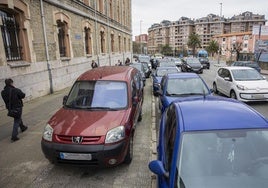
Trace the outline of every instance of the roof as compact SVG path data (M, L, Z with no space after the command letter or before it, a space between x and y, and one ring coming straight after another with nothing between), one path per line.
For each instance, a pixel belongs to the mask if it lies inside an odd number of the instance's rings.
M157 67L157 70L162 70L160 69L164 70L173 69L177 69L177 67L175 66L164 66L160 67Z
M190 73L183 72L180 72L176 73L169 73L166 75L170 78L200 78L196 73L192 73L188 72Z
M229 70L235 70L248 69L253 69L251 67L237 66L227 66L225 67L221 67L218 69L223 68L225 68Z
M116 80L114 81L127 80L129 76L130 77L132 71L130 70L134 70L138 71L138 70L132 67L126 66L104 66L96 68L95 68L85 72L78 77L77 80Z
M181 131L194 131L217 130L223 130L253 128L268 128L268 120L263 116L253 109L244 103L229 98L213 96L206 96L205 98L203 97L192 99L178 100L174 103L180 115L182 123Z

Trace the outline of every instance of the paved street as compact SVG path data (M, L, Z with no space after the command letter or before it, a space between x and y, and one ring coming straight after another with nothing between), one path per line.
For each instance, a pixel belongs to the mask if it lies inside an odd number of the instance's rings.
M19 134L20 140L14 143L9 142L12 129L12 125L13 119L6 116L6 110L0 112L1 119L0 126L0 146L1 150L0 157L0 187L10 188L21 187L19 188L40 187L46 188L55 187L76 187L105 188L109 187L118 188L135 188L146 188L151 187L151 174L148 168L148 164L151 159L152 147L151 141L152 135L151 129L152 121L152 107L151 80L147 79L145 91L145 99L143 105L143 120L138 124L135 136L134 145L134 157L132 163L128 165L123 164L117 167L108 169L86 168L67 166L55 166L51 164L45 159L41 150L40 143L43 129L47 120L52 116L61 105L63 96L67 94L70 89L66 89L44 97L39 98L25 104L23 115L24 123L30 127L26 132Z
M67 166L55 166L49 163L42 153L40 145L43 129L47 121L61 106L63 96L68 93L69 88L31 101L25 104L23 115L24 123L30 127L25 133L19 133L20 141L13 143L9 142L12 129L13 119L6 116L7 110L0 111L1 122L0 123L0 146L1 150L0 155L0 187L10 188L17 187L27 188L30 187L42 187L46 188L57 187L77 187L104 188L108 187L119 188L135 188L149 188L155 186L155 181L152 177L152 173L148 170L148 162L156 156L151 154L156 152L156 132L154 128L154 124L158 125L158 118L160 115L158 111L158 98L152 96L151 85L151 79L147 79L145 90L145 97L143 105L143 120L138 124L135 136L134 151L134 157L130 166L123 164L114 168L105 169L91 168L86 168ZM216 69L219 65L214 62L210 70L205 70L201 75L211 88ZM263 103L250 103L249 105L261 113L268 118L268 105L266 101ZM155 117L155 113L159 116Z

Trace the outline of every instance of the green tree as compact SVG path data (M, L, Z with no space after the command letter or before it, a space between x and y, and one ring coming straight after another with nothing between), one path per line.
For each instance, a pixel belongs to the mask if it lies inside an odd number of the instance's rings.
M219 48L219 45L217 41L213 40L211 41L210 41L207 48L206 49L208 52L209 53L213 56L214 56L214 54L218 52Z
M195 56L196 52L196 48L199 47L201 47L201 41L199 35L195 33L191 33L193 34L190 34L188 40L188 44L187 42L188 47L192 48L193 55Z
M133 41L132 46L133 44L133 53L135 54L139 54L141 52L141 48L140 45L141 47L140 43Z
M236 53L236 61L240 60L239 59L240 53L242 50L242 44L243 46L242 42L238 41L236 41L234 45L233 43L233 48Z
M168 56L172 55L173 51L172 53L172 48L167 44L163 46L162 45L161 53L164 55Z

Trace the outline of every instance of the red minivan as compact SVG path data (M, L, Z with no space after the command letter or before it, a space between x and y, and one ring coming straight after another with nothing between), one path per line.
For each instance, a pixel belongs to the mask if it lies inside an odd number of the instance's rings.
M63 98L63 107L56 112L47 123L44 129L41 144L42 150L45 156L51 163L62 164L90 165L95 166L106 167L115 166L123 162L130 164L133 156L133 141L136 124L142 119L143 85L141 75L137 69L129 66L103 66L88 71L79 76L73 85L68 95Z

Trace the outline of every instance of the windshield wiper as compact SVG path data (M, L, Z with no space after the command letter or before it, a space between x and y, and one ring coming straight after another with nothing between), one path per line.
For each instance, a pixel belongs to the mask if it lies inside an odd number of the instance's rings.
M180 94L172 93L170 94L166 94L169 96L183 96L196 95L205 95L202 93L186 93Z
M204 95L206 93L188 93L185 95Z
M117 109L109 107L87 107L84 109L95 110L111 110L115 111L119 109Z

